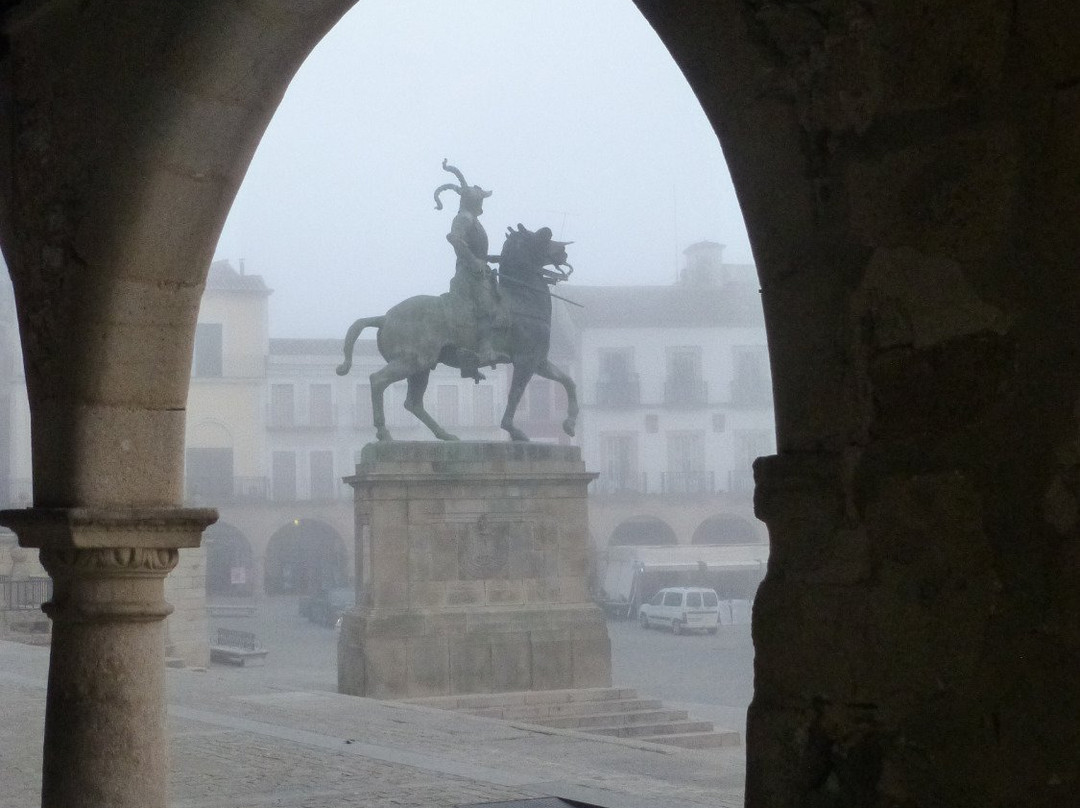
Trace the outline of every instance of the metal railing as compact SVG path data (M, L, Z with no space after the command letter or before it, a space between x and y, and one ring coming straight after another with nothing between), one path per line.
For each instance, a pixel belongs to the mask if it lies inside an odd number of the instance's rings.
M0 609L7 611L27 611L40 609L41 605L49 600L52 596L52 580L48 578L32 578L20 580L11 580L7 578L0 578Z
M591 490L593 494L647 493L647 474L643 473L609 474L603 474L592 483Z
M261 476L252 477L234 477L233 501L240 502L246 502L267 501L269 494L269 478Z
M703 471L699 472L661 472L661 493L668 494L710 494L715 492L715 474L711 471Z

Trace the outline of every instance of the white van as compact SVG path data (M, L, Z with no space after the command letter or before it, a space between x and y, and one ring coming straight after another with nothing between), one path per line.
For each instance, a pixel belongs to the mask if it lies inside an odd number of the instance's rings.
M646 629L655 626L670 626L673 633L678 634L690 631L706 631L711 634L717 633L719 622L719 599L714 589L685 587L663 588L657 592L650 601L642 605L639 609L638 617L641 626Z

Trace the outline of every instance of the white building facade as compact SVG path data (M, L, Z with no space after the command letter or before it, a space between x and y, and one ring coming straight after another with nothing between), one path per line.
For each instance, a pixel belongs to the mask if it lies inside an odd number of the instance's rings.
M669 286L583 287L568 283L558 291L580 306L555 303L550 357L577 382L581 412L573 439L562 432L568 401L559 385L534 377L519 407L516 422L533 440L580 444L587 467L599 475L590 490L590 533L596 566L610 545L708 545L765 542L764 529L752 515L752 459L773 452L773 415L765 334L753 267L724 265L721 245L704 242L687 249L688 260L678 282ZM362 446L374 440L369 375L383 365L371 332L357 342L352 372L340 377L334 371L342 359L340 339L270 339L268 324L268 289L261 278L216 261L209 273L196 333L187 420L187 497L189 504L217 506L221 519L206 532L205 553L187 553L191 568L171 581L205 578L209 598L301 593L348 583L355 575L352 491L341 479L353 473ZM499 426L509 387L510 369L489 370L480 385L447 367L432 372L424 403L436 420L462 440L503 441L507 435ZM5 506L30 504L29 413L11 317L1 323L8 348L0 358L4 391L0 443L7 448L0 484ZM427 428L403 408L406 384L400 381L385 392L386 422L396 440L432 440ZM196 620L182 631L185 644L205 626Z

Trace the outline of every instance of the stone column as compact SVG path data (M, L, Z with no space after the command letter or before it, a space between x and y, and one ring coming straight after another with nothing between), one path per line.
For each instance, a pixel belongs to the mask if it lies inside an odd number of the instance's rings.
M46 709L42 808L163 808L166 804L167 768L164 677L164 619L173 609L164 599L164 576L177 565L179 548L198 547L202 530L217 518L214 509L159 509L35 508L0 512L0 523L16 531L21 546L39 548L42 564L54 580L53 600L42 607L54 622Z

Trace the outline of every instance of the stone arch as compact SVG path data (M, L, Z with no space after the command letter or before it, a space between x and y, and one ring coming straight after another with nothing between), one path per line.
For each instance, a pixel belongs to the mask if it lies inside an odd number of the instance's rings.
M311 594L348 583L346 548L342 537L332 526L318 519L298 518L276 530L268 542L264 564L264 589L267 595L290 594Z
M269 0L260 13L237 4L148 2L96 8L56 3L6 34L5 60L13 86L22 87L24 105L6 110L3 130L13 142L30 138L56 157L39 161L40 149L22 150L3 166L9 181L0 194L0 240L12 279L21 321L35 323L22 341L34 426L31 437L34 460L34 501L37 506L64 507L114 504L157 506L178 504L182 492L184 416L197 310L214 245L254 150L296 69L354 0L317 0L299 5ZM64 372L54 364L58 356L81 372Z
M1073 653L1066 631L1031 631L1032 616L1075 626L1075 510L1075 405L1080 368L1075 325L1077 218L1075 127L1080 54L1059 32L1076 28L1075 4L951 4L881 10L840 0L826 13L795 3L635 1L677 60L723 143L755 249L771 343L779 451L757 468L759 510L784 554L755 611L759 687L748 721L748 804L813 802L826 782L852 805L880 792L881 766L866 765L867 750L889 763L889 787L896 802L927 804L965 793L972 804L1059 803L1076 770L1045 776L1078 757L1068 705L1080 696L1077 683L1048 662ZM34 424L34 503L39 509L168 507L179 503L184 400L197 298L217 230L260 133L302 56L353 0L264 0L256 4L148 1L119 4L32 3L5 32L5 68L20 103L6 105L0 236L15 284ZM1021 742L1031 726L1067 745ZM900 742L912 728L926 741L916 757ZM50 706L77 687L50 680ZM85 780L56 767L73 791ZM891 563L896 543L905 550L905 565ZM808 779L799 767L809 759L820 764ZM129 765L135 782L156 779ZM54 738L76 723L66 714Z
M693 534L691 543L697 545L753 544L760 543L761 539L759 530L750 520L733 514L719 514L708 517L700 524Z
M673 529L662 519L652 516L638 516L623 521L616 526L609 540L608 545L635 545L644 546L673 545L678 544L678 539Z
M251 544L242 531L232 524L220 521L205 529L203 536L203 544L206 549L206 596L248 597L254 593L254 558Z

